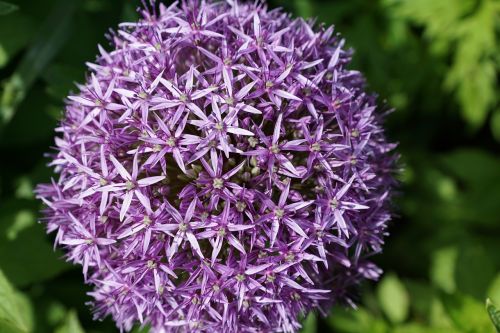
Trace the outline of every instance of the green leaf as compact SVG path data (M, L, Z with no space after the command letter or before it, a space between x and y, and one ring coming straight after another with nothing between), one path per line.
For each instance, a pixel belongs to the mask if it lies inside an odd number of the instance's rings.
M447 313L444 307L442 300L436 296L433 299L429 309L430 313L429 323L434 327L437 327L443 330L449 331L453 329L454 325L452 320Z
M7 2L1 1L0 2L0 16L6 15L11 13L19 9L18 6Z
M500 109L497 109L493 114L491 120L491 130L494 137L499 143L500 141Z
M500 179L500 159L496 156L484 150L462 147L461 148L442 156L440 159L444 167L446 167L448 172L465 182L467 186L473 186L483 188L492 182L498 182Z
M32 332L33 326L33 322L31 304L27 298L13 288L1 270L0 271L0 332L5 333L25 333Z
M495 275L495 266L493 261L482 245L469 240L460 245L456 245L438 249L432 256L432 261L430 271L430 277L433 285L450 294L456 292L457 290L475 297L479 300L483 299L486 295L486 288Z
M379 333L388 333L389 329L388 325L385 321L374 316L363 308L355 309L345 309L340 307L336 307L332 310L332 314L328 318L328 324L335 332L342 333L358 333L362 332Z
M144 325L144 326L136 324L133 328L131 332L132 333L146 333L150 332L150 325L148 324Z
M17 212L13 220L13 222L6 231L6 235L8 240L12 241L16 239L19 233L33 225L34 225L35 221L35 217L34 213L30 210L24 209L26 210L21 210Z
M24 56L19 66L11 77L5 84L3 93L0 100L0 125L8 123L14 115L18 106L24 99L28 91L38 76L60 49L68 37L71 25L73 21L72 18L78 5L79 1L72 1L60 0L40 28L38 36Z
M85 333L78 319L77 313L73 310L68 312L67 316L63 324L59 327L57 329L54 333Z
M10 60L16 56L20 51L28 45L33 38L33 36L36 32L38 22L25 13L19 11L9 15L1 17L0 24L0 68L6 66Z
M433 253L432 257L432 261L430 271L430 278L434 285L449 293L453 293L456 289L455 274L456 263L458 255L458 251L456 247L448 247L440 249Z
M493 333L494 331L487 314L484 310L484 305L480 302L470 296L458 293L451 295L443 294L442 298L444 306L448 314L455 324L455 327L469 333Z
M486 299L486 308L492 322L497 331L497 333L500 333L500 309L499 311L493 303L492 303L490 299Z
M126 22L133 22L138 21L139 17L139 15L135 9L134 4L131 2L124 2L123 4L121 16L121 21Z
M310 313L305 319L302 324L302 329L299 331L302 333L316 333L317 329L317 317L315 313Z
M382 309L391 322L396 323L400 323L405 321L408 315L409 309L409 298L408 293L404 285L395 274L387 274L380 283L377 290L377 296Z
M496 40L496 18L500 11L493 6L492 1L481 1L472 15L467 15L456 28L457 38L457 45L453 64L448 74L446 83L448 87L455 90L462 107L462 114L472 128L478 128L483 124L491 108L497 100L496 85L497 70L494 59Z
M301 16L305 18L309 18L309 17L313 16L314 10L314 5L313 7L314 2L309 0L295 0L294 2L295 8L297 12Z
M30 199L34 198L33 185L29 177L23 176L16 180L16 187L15 196L16 198L25 199Z
M438 296L438 292L428 283L420 282L411 280L407 281L404 281L410 295L412 315L417 318L419 318L419 322L423 320L424 322L432 327L438 328L442 331L450 331L453 327L453 323L446 313L442 303Z
M494 262L481 244L475 243L468 243L467 245L461 246L457 261L456 276L457 288L462 292L475 297L479 300L485 300L487 290L489 283L495 278L495 271Z
M47 90L49 94L58 100L62 100L68 95L70 91L76 89L75 83L76 79L83 79L83 73L81 69L77 67L65 64L60 63L56 63L51 65L44 71L42 75L43 79L47 82L48 86Z
M46 308L46 312L44 312L44 317L47 321L48 323L52 325L56 325L62 322L66 317L67 313L66 309L61 303L57 302L51 302Z
M407 324L400 326L396 327L391 333L440 333L444 332L442 328L433 327L429 327L418 323L409 323L411 324ZM453 329L447 328L445 333L459 333L460 331Z
M496 304L500 304L500 274L497 274L497 275L493 281L491 282L487 292L487 295L490 300Z
M461 107L462 115L472 129L477 129L482 125L487 117L488 113L498 100L497 88L496 84L497 68L494 57L497 43L496 32L496 24L500 9L493 1L461 0L421 0L417 1L407 0L400 0L396 12L413 23L417 23L424 27L425 35L430 41L432 51L446 61L451 57L452 63L449 69L445 74L445 88L454 93Z
M469 222L473 227L484 226L495 228L498 224L498 217L500 214L500 205L498 205L498 200L500 193L500 159L496 156L484 150L465 148L460 148L439 158L438 161L441 167L448 176L453 178L457 184L461 184L458 188L456 201L445 207L441 202L436 208L439 213L447 213L452 214L456 224L462 226Z
M5 274L17 287L51 278L73 267L63 261L61 252L54 250L52 245L46 236L45 231L43 226L37 223L35 217L39 206L35 202L23 200L11 200L5 202L0 205L0 266Z

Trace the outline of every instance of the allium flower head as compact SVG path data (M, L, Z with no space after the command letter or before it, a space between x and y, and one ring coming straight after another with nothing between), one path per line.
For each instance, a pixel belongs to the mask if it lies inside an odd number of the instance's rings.
M386 142L381 125L381 114L376 110L375 97L364 92L364 79L359 72L347 69L351 54L333 30L265 7L262 3L242 4L232 0L221 2L183 1L168 8L160 4L153 10L142 10L143 18L137 23L122 23L111 37L111 50L99 47L100 54L90 67L87 83L78 87L80 92L68 97L66 111L59 128L52 164L60 179L38 187L38 196L46 205L44 222L49 231L56 231L56 242L66 250L68 260L82 265L85 281L93 285L92 302L96 317L112 316L120 329L127 331L137 322L151 325L154 332L294 332L300 328L299 319L313 309L325 313L333 303L353 303L350 289L363 279L376 279L381 272L368 258L380 251L389 215L388 203L393 185L394 145Z

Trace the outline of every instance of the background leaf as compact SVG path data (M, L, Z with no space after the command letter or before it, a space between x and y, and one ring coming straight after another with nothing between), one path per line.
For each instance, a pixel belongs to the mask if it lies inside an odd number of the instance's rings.
M63 325L58 328L55 332L56 333L85 333L78 319L76 312L72 310L68 312L66 319L64 321Z
M0 16L6 15L18 10L18 8L17 6L10 3L4 1L0 1Z
M300 332L303 333L316 333L317 331L317 317L315 313L310 313L304 320L302 324L302 328Z
M406 288L396 275L392 274L386 274L378 286L377 293L378 299L382 309L391 322L398 323L404 322L408 315L409 305L409 297Z
M485 311L482 303L469 296L457 294L453 295L447 295L443 296L445 308L455 324L455 327L465 332L490 333L495 333L488 316Z
M497 332L500 332L500 312L495 306L489 299L487 299L486 304L486 308L493 324L496 329Z
M30 301L26 297L14 289L6 278L2 271L0 269L0 332L7 333L25 333L32 332L33 326Z
M36 78L63 44L69 35L73 15L79 2L78 0L68 1L60 0L55 7L39 30L37 37L23 58L19 66L9 80L5 84L4 90L0 102L0 117L2 121L0 125L9 122L15 112L17 107L25 97L27 91L31 86Z

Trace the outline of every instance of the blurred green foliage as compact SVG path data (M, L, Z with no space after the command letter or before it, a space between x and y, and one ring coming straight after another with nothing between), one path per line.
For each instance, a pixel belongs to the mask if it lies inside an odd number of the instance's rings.
M350 46L356 50L352 66L366 73L368 88L379 93L381 101L397 109L388 117L387 128L389 138L400 143L402 166L400 194L396 200L397 217L392 224L384 253L375 259L387 272L379 283L361 285L358 311L335 308L327 319L311 314L305 319L303 332L373 333L496 332L492 323L500 324L500 313L494 305L500 305L500 87L500 0L269 0L270 7L280 6L303 17L317 17L317 21L335 25ZM63 109L63 100L75 83L84 81L85 62L94 60L98 44L107 45L104 35L121 21L135 20L137 1L123 0L0 0L0 147L2 159L0 166L0 333L37 332L117 332L110 319L100 322L93 321L85 302L89 301L79 268L63 263L62 253L52 249L53 236L45 234L43 226L36 222L41 206L34 198L32 190L37 183L50 181L51 175L43 155L53 143L54 129Z

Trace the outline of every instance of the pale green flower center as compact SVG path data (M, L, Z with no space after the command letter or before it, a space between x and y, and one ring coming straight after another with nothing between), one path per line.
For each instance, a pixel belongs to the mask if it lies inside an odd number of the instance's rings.
M166 140L166 144L171 147L174 147L176 144L175 138L171 137L170 137Z
M273 144L270 149L270 151L274 154L278 154L280 151L279 146L277 144Z
M239 201L236 203L236 207L237 211L242 212L246 209L247 206L246 203Z
M257 139L253 137L249 137L248 140L248 142L251 148L252 146L252 148L255 147L257 145L258 141Z
M216 123L214 127L215 127L216 130L221 131L224 129L224 126L222 122L217 122L219 123Z
M213 187L216 189L222 189L224 184L224 183L223 179L219 178L215 178L213 181Z
M330 208L332 209L336 209L338 206L338 202L334 197L332 200L331 198L329 205L330 203Z
M157 264L152 260L148 260L147 263L147 265L148 269L152 269L156 268Z
M128 181L126 183L126 189L129 191L133 189L134 189L135 185L132 183L134 182Z
M311 150L317 152L321 150L321 147L319 143L313 143L311 146Z
M151 219L147 216L144 216L143 220L142 221L143 224L147 226L151 224L152 223Z

